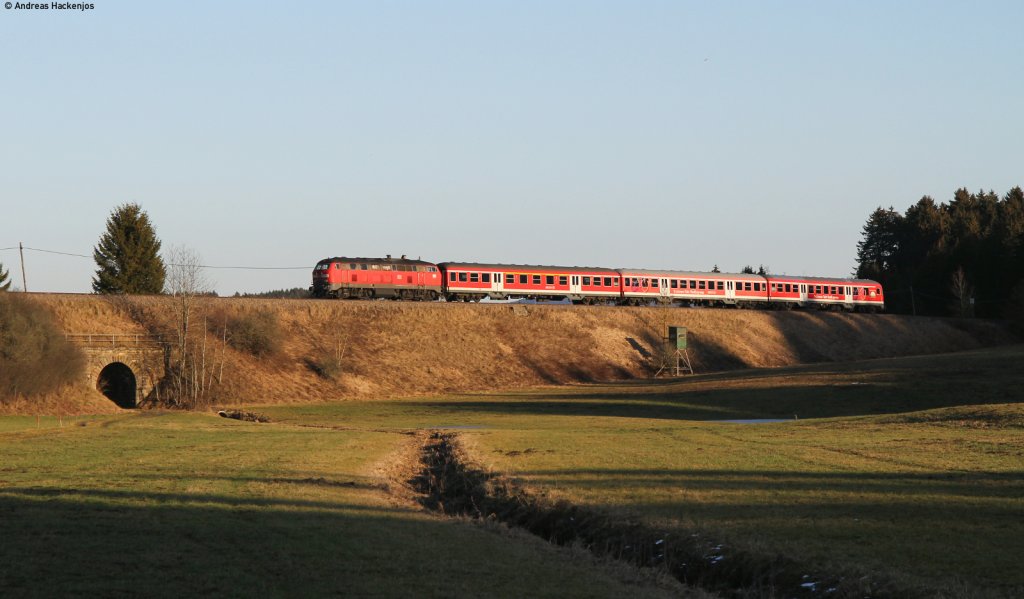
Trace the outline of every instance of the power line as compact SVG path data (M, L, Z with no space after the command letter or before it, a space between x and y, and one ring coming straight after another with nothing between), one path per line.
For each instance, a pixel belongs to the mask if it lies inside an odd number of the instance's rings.
M65 252L50 250L29 247L25 245L24 249L34 251L53 254L72 256L74 257L91 258L90 256L79 254Z
M207 269L234 270L309 270L310 266L291 266L287 267L265 266L249 266L231 265L227 266L213 265L194 265L186 264L168 263L168 266L176 266L195 267ZM25 246L23 249L33 251L52 254L91 259L92 256L75 253L44 249ZM10 248L0 248L0 250L19 249L17 246Z

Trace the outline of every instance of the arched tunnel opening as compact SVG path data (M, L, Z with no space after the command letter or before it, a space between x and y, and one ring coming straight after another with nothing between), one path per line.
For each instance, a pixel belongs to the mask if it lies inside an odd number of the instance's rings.
M110 399L121 408L136 408L137 387L136 378L131 368L120 362L115 362L108 365L101 370L97 380L97 390Z

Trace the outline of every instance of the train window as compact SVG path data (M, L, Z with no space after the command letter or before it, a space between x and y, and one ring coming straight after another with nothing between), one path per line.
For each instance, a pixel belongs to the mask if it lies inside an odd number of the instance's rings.
M677 289L678 287L678 281L675 279L671 279L670 282L670 287L673 289Z
M613 283L612 284L613 279L610 277L605 277L604 280L604 286L610 287ZM618 279L617 276L614 280L616 284L618 283Z
M452 281L456 281L456 273L454 272L449 271L449 280Z
M467 273L463 272L459 272L461 273L458 273L458 280L461 282L466 282L467 280Z
M536 285L540 285L541 283L541 276L539 275L532 275L532 284Z
M757 282L756 281L753 285L754 289L752 290L757 291L761 291L761 283Z
M859 296L859 288L855 287L853 289L853 296Z
M659 286L659 281L657 278L653 278L652 280L651 278L651 286L654 288L658 288Z
M482 282L486 283L490 283L491 281L491 277L490 273L482 273L481 278Z
M704 280L700 280L698 285L699 289L703 290L706 286L706 282Z
M717 289L721 291L722 290L724 290L724 282L722 281L718 281L717 284Z
M522 274L520 275L519 276L519 283L522 284L527 284L528 279L528 275Z
M515 282L515 275L513 274L506 274L505 277L505 283L508 284L514 284Z
M479 274L477 273L471 273L470 272L469 277L470 282L479 282Z
M545 284L548 285L553 285L554 283L554 276L552 275L546 275L545 278Z
M591 278L588 276L583 276L582 279L582 285L591 285Z
M743 282L743 287L744 291L751 291L751 287L752 287L750 282L745 282L744 284Z
M368 268L367 264L363 263L365 264L360 264L360 270L364 270L362 271L368 270Z
M815 291L816 294L821 294L822 292L822 288L820 285L814 285Z
M558 284L561 285L567 285L567 277L565 276L559 276L558 280Z

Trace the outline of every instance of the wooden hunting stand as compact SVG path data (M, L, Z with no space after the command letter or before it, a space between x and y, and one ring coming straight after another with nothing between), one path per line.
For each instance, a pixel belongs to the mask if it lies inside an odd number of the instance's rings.
M655 375L655 378L664 371L668 370L674 376L681 376L684 371L694 375L694 372L687 351L687 328L678 326L669 326L666 340L666 348L674 351L671 355L665 354L662 365Z

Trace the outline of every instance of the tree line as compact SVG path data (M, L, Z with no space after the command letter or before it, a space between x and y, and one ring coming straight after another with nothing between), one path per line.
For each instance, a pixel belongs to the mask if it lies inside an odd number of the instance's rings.
M926 195L902 214L893 208L878 207L868 218L857 246L857 277L876 280L884 286L887 311L908 314L996 317L1016 317L1024 304L1024 191L1018 186L999 197L994 191L972 193L963 188L956 190L951 201L940 203Z

